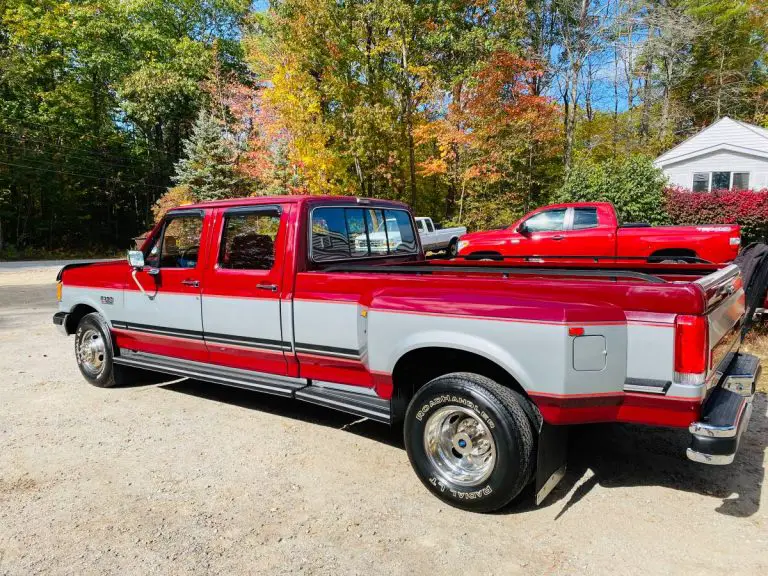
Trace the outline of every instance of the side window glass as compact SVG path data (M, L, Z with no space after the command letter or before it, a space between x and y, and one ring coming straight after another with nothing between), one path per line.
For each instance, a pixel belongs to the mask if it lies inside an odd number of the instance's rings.
M225 214L219 262L220 268L247 270L269 270L273 267L275 258L275 243L280 225L280 212L276 209L263 209L255 212L235 213Z
M598 226L597 210L594 208L575 208L574 211L573 230L579 230L593 228Z
M160 248L163 232L161 229L160 231L153 239L149 247L144 256L145 260L145 266L152 268L159 268L160 260Z
M434 228L433 223L429 220L427 220L425 221L428 232L434 232Z
M537 232L560 231L564 230L566 209L554 209L538 213L524 222L529 232Z
M145 262L148 267L157 268L194 268L197 264L199 248L203 219L202 215L196 214L170 216L166 221L162 230L155 238L145 254Z
M384 210L389 240L389 247L390 253L398 254L405 253L415 253L417 249L415 234L408 213L401 210Z

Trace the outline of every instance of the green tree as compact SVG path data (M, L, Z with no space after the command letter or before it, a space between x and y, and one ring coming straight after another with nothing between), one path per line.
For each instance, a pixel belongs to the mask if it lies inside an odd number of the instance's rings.
M656 225L668 223L668 218L664 209L665 201L663 192L666 184L666 179L662 171L653 165L652 159L644 156L636 155L624 158L610 159L600 162L595 162L587 159L576 162L566 177L563 185L555 195L555 200L559 202L603 201L613 202L621 220L625 222L642 221Z
M223 134L221 125L208 111L202 110L198 115L190 138L183 142L184 156L175 166L176 173L173 179L177 186L186 188L194 199L198 201L214 200L233 197L242 194L244 182L235 167L235 149Z

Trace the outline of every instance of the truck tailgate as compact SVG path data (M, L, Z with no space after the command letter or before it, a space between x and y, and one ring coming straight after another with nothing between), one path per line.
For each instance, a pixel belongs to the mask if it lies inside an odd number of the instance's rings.
M734 265L730 265L700 279L695 282L703 289L706 298L705 311L708 322L708 341L709 359L706 379L707 389L717 384L723 372L727 367L723 361L729 353L737 348L741 340L741 328L745 313L746 301L742 280L738 267Z

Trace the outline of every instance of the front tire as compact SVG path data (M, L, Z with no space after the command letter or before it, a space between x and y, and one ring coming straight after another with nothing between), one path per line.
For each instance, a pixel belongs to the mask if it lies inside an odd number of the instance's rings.
M436 496L452 506L478 512L489 512L505 506L519 494L531 478L534 464L534 430L521 404L527 401L516 392L480 375L467 373L453 373L436 378L419 390L410 403L405 418L405 443L410 462L423 484Z
M110 388L122 383L122 377L121 367L115 365L113 361L113 352L110 335L106 324L98 313L91 313L86 315L80 320L75 335L75 354L79 369L84 378L92 385L103 388Z
M458 240L459 239L455 238L450 241L447 251L448 255L453 258L457 256L458 254Z

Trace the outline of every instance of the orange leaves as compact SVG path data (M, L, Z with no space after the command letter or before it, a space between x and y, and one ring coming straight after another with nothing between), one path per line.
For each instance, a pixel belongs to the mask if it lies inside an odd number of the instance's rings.
M444 115L417 128L414 133L416 142L427 152L427 156L419 165L421 175L443 175L456 185L474 180L491 183L510 177L514 171L529 163L532 148L542 143L550 143L559 137L558 109L550 99L532 93L533 81L542 74L541 68L534 63L508 51L495 51L469 80L454 86Z

